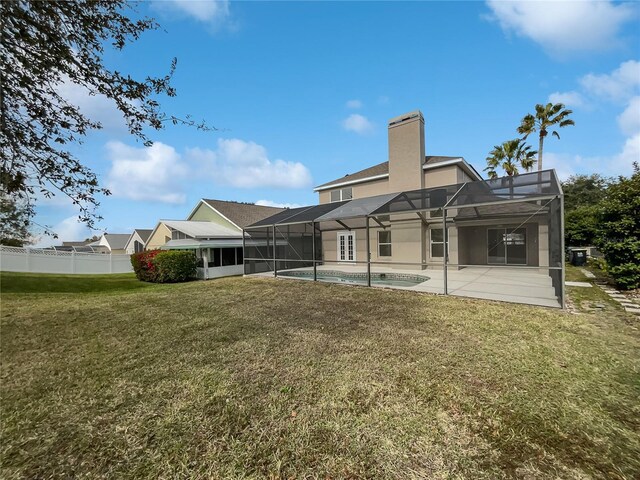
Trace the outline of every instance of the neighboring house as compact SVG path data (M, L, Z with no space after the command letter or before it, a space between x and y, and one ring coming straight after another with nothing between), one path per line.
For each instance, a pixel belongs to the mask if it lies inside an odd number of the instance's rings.
M146 243L150 236L153 230L151 229L135 229L130 236L125 246L125 253L130 254L139 253L143 251Z
M160 220L155 229L151 232L145 245L146 250L160 249L177 250L193 250L196 254L199 264L198 273L200 278L204 279L243 274L243 242L242 233L244 227L285 210L281 208L254 205L256 204L208 199L201 199L185 220Z
M130 237L130 234L113 234L105 233L97 241L87 244L102 253L121 254L126 254L125 247Z

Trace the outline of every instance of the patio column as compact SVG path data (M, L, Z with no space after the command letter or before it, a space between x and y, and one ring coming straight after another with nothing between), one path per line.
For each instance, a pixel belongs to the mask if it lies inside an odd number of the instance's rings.
M370 219L368 215L366 218L366 239L367 261L367 286L371 287L371 265L370 258L371 260L370 247L370 225L369 227Z
M444 247L443 256L443 268L444 290L444 295L448 295L448 285L447 272L448 250L448 239L446 219L447 215L446 212L446 208L443 208L443 249Z
M276 238L276 228L274 224L272 228L273 240L273 259L274 273L274 277L277 277L277 273L276 248L277 243Z
M245 231L243 228L242 233L242 242L243 262L243 275L246 275L246 267L245 269L246 261L245 259L246 255L246 246Z
M208 259L204 249L200 249L201 255L203 262L203 279L207 281L208 271Z
M313 280L317 282L317 275L316 254L316 238L315 240L316 232L316 226L315 222L312 222L312 250L313 272Z

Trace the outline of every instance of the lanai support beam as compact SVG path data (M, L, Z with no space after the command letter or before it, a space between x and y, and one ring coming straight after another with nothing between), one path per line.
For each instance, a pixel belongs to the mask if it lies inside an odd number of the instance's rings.
M316 238L315 240L316 232L316 223L312 221L312 248L313 270L313 280L317 282L317 274L316 253Z
M371 285L371 264L370 241L370 217L366 216L366 239L367 261L367 286L370 287Z

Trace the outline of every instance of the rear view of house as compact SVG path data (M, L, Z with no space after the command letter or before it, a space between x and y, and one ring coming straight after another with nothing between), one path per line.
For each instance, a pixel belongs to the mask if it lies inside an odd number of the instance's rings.
M280 214L257 223L247 229L252 238L252 247L245 252L246 272L273 271L280 275L302 268L325 271L343 279L357 274L368 283L379 274L388 278L423 271L414 288L439 293L452 293L553 306L563 305L562 190L553 170L485 181L473 167L460 156L432 156L426 154L424 118L419 110L389 120L388 127L388 160L318 186L319 205L300 209L285 217Z

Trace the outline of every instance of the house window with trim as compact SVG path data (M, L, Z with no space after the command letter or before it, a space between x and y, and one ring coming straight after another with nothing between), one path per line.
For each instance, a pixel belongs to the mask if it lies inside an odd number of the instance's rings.
M352 188L350 187L334 190L330 191L330 202L336 202L343 201L352 199Z
M431 228L430 231L430 254L431 258L443 258L444 254L444 237L442 228Z
M391 232L392 231L382 230L378 232L378 257L392 257Z

